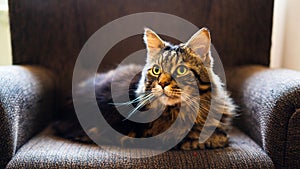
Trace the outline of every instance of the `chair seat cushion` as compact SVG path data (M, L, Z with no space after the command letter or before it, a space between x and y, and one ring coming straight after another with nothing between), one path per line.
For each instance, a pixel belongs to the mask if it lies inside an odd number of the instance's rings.
M274 168L273 163L266 153L252 140L238 129L234 128L230 133L230 146L223 149L186 151L172 150L156 156L144 158L135 158L119 156L112 152L118 152L118 148L114 148L111 146L107 146L99 147L95 145L83 144L67 140L54 136L50 126L42 132L34 137L19 149L7 166L7 168L225 168Z

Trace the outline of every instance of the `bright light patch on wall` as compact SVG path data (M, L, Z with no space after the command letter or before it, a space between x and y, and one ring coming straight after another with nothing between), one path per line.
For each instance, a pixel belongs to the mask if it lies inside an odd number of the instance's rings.
M8 11L8 4L7 0L0 0L0 10L3 11Z
M7 12L8 8L8 0L0 0L0 10L6 10Z
M291 69L300 70L300 54L299 56L300 50L299 46L300 38L300 34L299 30L300 23L298 22L300 13L299 9L300 5L300 1L296 0L280 1L279 0L274 2L273 30L272 38L271 61L271 67L278 68L282 67Z
M12 63L11 45L10 30L9 26L8 7L8 0L0 0L0 40L0 65L11 65Z

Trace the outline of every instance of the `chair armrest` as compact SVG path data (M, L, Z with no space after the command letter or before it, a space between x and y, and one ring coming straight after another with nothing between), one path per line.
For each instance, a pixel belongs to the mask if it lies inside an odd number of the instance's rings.
M54 108L54 90L55 84L53 75L48 71L41 68L30 66L0 66L0 131L1 135L0 144L0 168L4 168L5 166L13 156L18 148L21 146L36 133L45 127L51 119L51 114Z
M228 87L237 103L240 107L241 114L236 120L237 125L246 133L256 141L269 155L277 168L289 168L297 166L300 167L299 159L300 155L300 117L300 72L284 69L272 69L260 66L246 66L231 70L227 75Z

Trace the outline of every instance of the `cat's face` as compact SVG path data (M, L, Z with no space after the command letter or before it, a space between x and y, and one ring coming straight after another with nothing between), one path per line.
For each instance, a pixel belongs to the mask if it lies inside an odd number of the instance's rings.
M137 94L150 93L161 103L165 105L174 105L178 103L187 102L194 97L196 93L201 93L201 90L210 90L209 78L206 71L211 65L212 60L210 54L210 34L206 28L200 30L195 34L192 37L188 42L178 45L172 45L164 41L155 33L149 29L145 29L144 39L147 47L147 59L146 64L142 73L142 77L137 90Z

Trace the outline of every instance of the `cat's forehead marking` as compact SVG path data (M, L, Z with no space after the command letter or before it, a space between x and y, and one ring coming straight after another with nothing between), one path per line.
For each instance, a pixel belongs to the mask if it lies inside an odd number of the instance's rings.
M174 65L172 64L173 58L177 57L177 55L176 51L172 50L169 50L163 57L164 63L167 65Z
M173 49L171 52L172 57L173 56L177 54L176 53Z
M170 56L173 57L177 55L177 52L173 50L167 50L163 52L162 56L165 58L169 58Z
M160 64L164 67L166 68L169 67L173 67L181 63L182 63L183 59L182 61L183 58L181 58L183 53L181 48L177 46L173 46L172 48L170 47L163 50L158 60L158 64Z
M167 51L167 50L163 52L162 56L165 57L168 55L169 51Z

